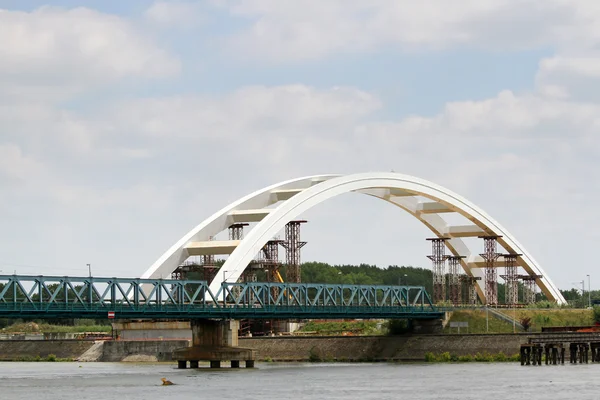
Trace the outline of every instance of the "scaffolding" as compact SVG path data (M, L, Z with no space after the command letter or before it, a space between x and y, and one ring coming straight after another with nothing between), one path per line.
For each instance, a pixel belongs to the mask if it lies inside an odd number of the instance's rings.
M519 254L510 253L503 255L505 262L505 275L500 276L505 280L505 304L515 306L519 302L518 295L518 277L517 272L518 268L517 263L518 257L523 254Z
M460 261L466 256L449 256L448 260L449 271L448 274L449 299L455 307L461 303L462 293L461 277L460 274L461 268Z
M287 266L286 273L286 281L290 283L301 283L301 248L307 243L300 240L300 228L301 224L308 222L304 220L294 220L296 221L291 221L286 225L285 232L285 241L281 244L286 250L286 262Z
M472 305L477 305L477 291L476 289L477 281L482 279L479 277L475 277L466 275L462 275L461 279L466 289L463 293L464 298L463 299L463 304Z
M229 240L241 240L243 239L244 231L244 227L248 226L250 224L246 223L236 223L229 226Z
M521 275L517 277L523 281L523 303L528 305L536 303L536 280L542 278L542 275Z
M502 236L480 236L479 238L484 239L484 253L479 255L485 260L485 272L484 270L485 281L484 290L486 305L498 305L498 294L497 271L495 267L495 261L502 255L497 252L497 239Z
M445 241L450 240L447 238L428 238L427 240L432 242L432 255L427 257L432 260L433 268L433 297L434 303L442 302L446 300L445 263L448 256L445 255Z

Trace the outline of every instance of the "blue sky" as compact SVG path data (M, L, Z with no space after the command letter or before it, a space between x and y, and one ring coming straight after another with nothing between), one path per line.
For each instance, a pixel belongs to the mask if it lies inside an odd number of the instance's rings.
M597 180L599 152L600 13L592 0L529 0L517 2L494 0L429 0L417 3L401 0L308 0L302 3L271 0L142 1L0 1L0 52L0 223L0 270L24 273L85 273L85 264L92 263L99 275L139 275L184 233L222 206L249 192L281 180L312 174L394 170L431 180L469 198L502 223L521 241L562 289L593 271L589 253L598 239ZM428 267L428 231L397 211L350 194L309 211L304 259L341 263L407 264ZM357 207L365 211L354 217Z

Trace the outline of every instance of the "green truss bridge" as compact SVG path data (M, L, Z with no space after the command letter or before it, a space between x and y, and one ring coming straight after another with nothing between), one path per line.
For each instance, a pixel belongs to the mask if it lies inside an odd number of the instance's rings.
M265 283L223 283L217 293L211 292L207 281L182 280L44 276L0 275L0 318L102 318L113 317L117 319L246 319L303 319L308 318L331 319L345 318L434 319L443 317L443 312L432 305L430 297L423 287L366 285Z

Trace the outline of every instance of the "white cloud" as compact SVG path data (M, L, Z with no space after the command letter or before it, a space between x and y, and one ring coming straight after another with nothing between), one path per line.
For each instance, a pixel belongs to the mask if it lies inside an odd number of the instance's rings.
M393 170L431 179L474 200L515 233L542 262L571 263L570 254L555 261L544 252L574 241L569 236L582 233L583 222L599 218L593 199L600 193L595 167L600 156L600 103L581 97L576 82L593 91L597 76L595 53L585 50L598 40L597 10L587 1L532 0L515 7L499 0L449 2L361 1L343 0L294 2L249 0L222 2L238 15L250 18L251 28L233 40L251 52L276 59L316 58L339 52L371 51L378 48L429 49L472 46L511 49L550 45L559 52L541 63L536 90L528 94L507 90L485 100L448 102L437 115L381 120L377 112L385 106L374 94L352 87L322 89L302 84L240 87L220 95L196 94L120 98L112 97L88 106L68 110L43 100L61 93L72 93L139 76L151 78L176 74L179 63L136 30L129 20L86 9L64 10L46 7L30 13L3 11L0 15L0 37L16 38L8 43L0 42L2 97L0 104L0 179L12 185L0 185L0 219L15 227L8 252L16 257L28 253L31 238L52 238L34 257L63 260L55 254L66 254L69 262L76 262L74 253L120 263L140 272L179 235L228 201L275 181L312 173ZM347 261L366 257L361 249L347 249L348 233L310 245L316 259L329 256L331 248L342 248ZM158 3L148 10L145 17L166 25L183 21L186 3ZM380 219L372 222L366 209L356 223L369 235L390 233ZM367 261L382 262L396 257L387 250ZM355 208L346 213L339 202L339 215L355 215ZM423 266L422 258L401 260L395 259ZM540 231L552 234L540 240Z
M225 7L234 15L248 19L250 26L237 34L232 41L234 51L278 61L321 58L337 53L354 53L393 48L415 51L461 47L470 47L489 51L502 50L517 50L546 47L566 48L589 48L597 45L600 38L600 11L595 0L524 0L517 3L503 0L427 0L416 2L408 0L346 0L287 2L275 0L223 0L218 3Z
M12 186L6 184L12 182L23 183L33 176L43 172L43 166L35 160L23 154L22 150L18 145L9 143L5 144L0 143L0 180L5 188Z
M159 26L168 27L189 27L196 26L202 23L203 19L202 11L199 3L187 1L178 1L155 1L144 13L144 17L150 22Z
M54 143L54 154L63 154L62 160L50 159L46 145L25 144L36 151L27 157L44 162L44 174L33 168L35 188L31 187L19 198L48 204L49 212L67 216L68 225L58 233L64 251L79 239L76 232L86 226L119 254L122 262L142 270L181 234L225 203L269 183L311 173L393 170L428 178L470 198L504 224L536 254L545 246L537 240L540 230L552 234L557 244L576 223L595 217L592 198L580 195L600 192L588 160L600 158L597 130L600 125L600 106L507 91L487 100L450 103L434 117L413 116L397 121L379 121L374 117L381 104L374 95L352 88L317 89L302 85L267 87L245 87L219 97L195 96L122 101L115 110L93 110L102 117L84 113L62 114L63 120L50 113L39 119L21 117L21 129L57 132L71 126L73 132L92 132L92 143L81 148L69 148L69 140ZM327 248L342 246L345 236L329 239L326 244L310 243L315 258L324 257ZM142 254L123 249L123 232L144 242ZM380 223L369 220L367 211L355 220L365 232L378 232ZM7 159L19 161L24 156L11 147ZM17 135L50 144L43 135ZM56 223L44 222L39 228L55 229ZM346 257L365 257L348 249ZM423 266L423 261L409 259L405 262ZM390 254L371 260L384 263ZM0 125L8 116L16 113L0 114ZM317 230L326 223L314 222ZM160 234L149 234L160 226ZM542 253L541 262L550 261ZM118 227L119 236L110 234ZM13 118L12 126L20 126Z
M139 77L146 78L170 76L179 72L179 62L135 29L130 22L117 16L106 14L86 8L63 9L50 7L43 7L30 12L0 10L0 60L0 82L3 86L2 96L28 98L36 94L62 98L87 87L95 87L126 77Z
M275 87L254 86L241 88L227 95L220 97L197 96L158 98L151 98L126 102L118 105L114 111L116 115L114 129L136 132L144 136L164 137L169 139L178 138L203 139L219 142L235 139L258 137L265 134L287 135L294 131L311 127L321 130L346 124L350 124L380 107L380 101L371 94L352 88L339 87L328 90L321 90L303 85L286 85Z

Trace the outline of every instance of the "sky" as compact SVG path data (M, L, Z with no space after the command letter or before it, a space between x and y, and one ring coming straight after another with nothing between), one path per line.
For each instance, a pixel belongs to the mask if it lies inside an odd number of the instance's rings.
M600 182L600 2L593 0L337 0L74 1L0 0L0 270L4 273L86 275L88 262L96 276L139 277L157 258L189 230L227 204L251 192L280 181L313 174L395 171L427 179L458 193L477 204L513 234L561 289L572 288L590 273L593 290L600 288L597 260ZM310 222L303 227L303 260L333 263L430 266L427 228L388 203L349 193L319 205L303 216Z

